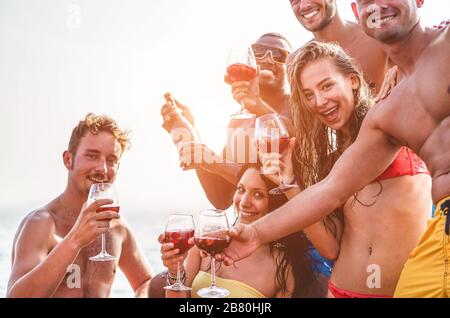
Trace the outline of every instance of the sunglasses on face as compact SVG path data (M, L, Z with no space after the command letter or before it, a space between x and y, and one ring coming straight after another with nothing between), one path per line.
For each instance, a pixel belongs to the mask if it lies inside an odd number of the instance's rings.
M287 51L278 48L268 47L263 45L253 44L252 47L253 52L256 59L263 59L269 54L274 63L280 64L284 64L289 54Z

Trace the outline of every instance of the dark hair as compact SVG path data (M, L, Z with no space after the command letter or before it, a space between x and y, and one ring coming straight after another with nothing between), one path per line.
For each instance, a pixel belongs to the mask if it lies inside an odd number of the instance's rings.
M261 39L267 37L274 37L279 39L285 42L287 42L286 43L290 49L291 52L292 50L292 46L288 40L287 38L282 35L278 33L272 32L268 32L270 33L266 33L260 36L256 41L257 42Z
M314 287L316 278L313 269L313 263L310 255L308 252L308 246L309 242L303 232L299 231L271 243L270 250L272 255L276 257L276 282L283 292L287 292L287 284L289 269L291 269L294 277L294 290L291 297L306 297ZM269 200L268 211L271 212L285 204L289 200L283 195L269 195ZM248 164L243 166L238 175L239 181L243 174L249 169L255 169L260 172L261 164ZM261 177L269 191L277 186L261 173ZM280 252L275 253L276 249Z

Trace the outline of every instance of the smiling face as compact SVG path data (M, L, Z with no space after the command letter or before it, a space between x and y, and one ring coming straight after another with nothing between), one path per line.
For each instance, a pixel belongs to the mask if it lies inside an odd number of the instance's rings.
M419 21L419 14L417 8L420 8L423 4L423 0L391 0L387 1L371 0L358 0L357 3L359 15L362 27L365 33L371 37L383 43L389 44L394 43L405 38Z
M309 31L314 32L320 31L324 28L329 24L336 14L337 7L336 6L336 0L290 0L291 6L294 13L296 17L303 27Z
M247 224L251 223L262 217L268 213L269 205L269 196L267 187L258 169L256 168L249 168L243 174L238 184L233 200L236 211L238 214L238 219L240 223Z
M118 167L122 149L120 144L116 139L112 133L102 131L97 134L93 134L88 131L81 139L75 154L68 151L64 152L64 160L69 172L69 184L80 193L87 196L89 192L91 185L95 183L108 182L112 183L115 179Z
M359 81L356 75L348 75L341 73L329 58L323 58L307 64L300 74L300 79L302 90L307 106L317 119L333 129L338 130L346 129L350 118L355 109L355 101L354 92L359 86Z
M286 64L275 63L270 53L268 53L262 58L257 58L256 61L260 69L259 78L259 84L261 89L275 90L279 90L283 88L287 80L286 77ZM264 36L258 39L255 44L262 48L281 50L286 56L290 53L291 49L290 45L285 41L280 38L274 36L268 35L269 36Z

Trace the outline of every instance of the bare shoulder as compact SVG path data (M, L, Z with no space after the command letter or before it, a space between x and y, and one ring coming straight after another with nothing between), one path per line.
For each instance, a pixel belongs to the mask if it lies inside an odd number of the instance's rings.
M365 117L363 121L363 126L374 128L379 127L380 120L380 116L382 120L386 114L389 110L389 105L391 104L390 102L385 100L381 100L381 101L373 105L372 106L369 111Z
M53 235L55 227L55 222L49 208L47 207L40 208L29 213L21 222L19 226L18 230L16 234L16 239L25 236L32 236L39 235L39 237Z
M440 50L438 51L449 49L450 47L450 26L446 26L446 27L439 29L426 29L427 34L432 38L428 47L431 51Z
M49 245L55 231L55 222L48 206L30 212L23 220L22 220L14 237L12 255L12 259L14 262L14 257L18 249L28 248L32 246L39 246L43 247Z
M383 49L382 45L377 41L366 34L362 29L361 25L354 23L349 23L348 28L350 31L349 38L351 41L346 44L344 48L348 51L348 53L360 63L366 65L366 66L374 64L379 68L381 63L387 60L387 55ZM366 69L362 71L368 71ZM372 69L371 73L374 71Z
M438 41L442 41L446 48L450 48L450 26L448 26L440 30L438 30L439 34L438 37Z
M450 24L449 26L450 20L448 20L446 26L441 29L438 29L438 33L440 31L445 38L448 39L450 38Z
M369 44L373 46L380 47L378 48L382 49L382 47L379 43L379 42L375 40L366 34L362 28L360 24L354 22L350 22L346 21L348 22L349 29L355 41L354 43L357 43L360 47L362 43L363 44Z

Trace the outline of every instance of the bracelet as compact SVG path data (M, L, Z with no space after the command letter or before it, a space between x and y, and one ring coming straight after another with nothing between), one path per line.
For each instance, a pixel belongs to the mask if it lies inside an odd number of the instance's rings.
M167 271L167 281L168 285L172 285L176 282L177 278L177 276L170 273L170 271ZM184 270L180 271L180 279L183 284L185 283L186 279L186 274Z

